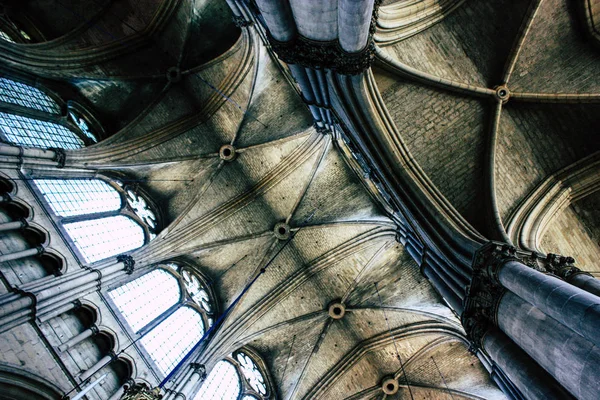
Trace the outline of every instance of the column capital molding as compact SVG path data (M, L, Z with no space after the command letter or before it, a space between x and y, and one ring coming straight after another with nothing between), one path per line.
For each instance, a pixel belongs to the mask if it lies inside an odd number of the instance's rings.
M53 158L51 159L57 163L57 168L64 168L66 161L66 153L64 149L60 148L53 147L47 149L50 150L54 152L55 153Z
M325 42L312 40L300 35L287 42L279 42L269 35L269 40L274 51L280 59L288 64L298 64L308 68L319 69L331 69L341 74L350 75L356 75L362 73L370 67L375 58L375 46L371 37L368 44L362 51L355 53L350 53L341 48L338 39Z
M478 272L484 275L493 281L498 282L497 275L498 271L503 264L509 261L517 261L533 269L543 273L554 275L562 279L567 280L571 277L577 274L589 274L576 267L574 258L551 253L545 255L535 252L521 250L507 244L496 242L488 242L475 253L472 266L474 273Z
M497 274L500 267L509 260L517 260L515 247L496 242L489 242L480 248L474 255L472 266L472 278L467 290L464 305L464 311L461 317L461 321L474 348L482 348L483 337L491 327L497 325L497 312L500 301L506 290L500 285Z
M163 398L159 388L151 388L145 383L137 383L137 382L126 389L124 394L121 398L121 400L159 400Z
M239 28L247 27L253 24L253 22L248 20L244 17L242 16L238 16L234 15L232 19L235 26Z
M198 363L190 363L189 365L193 372L198 373L202 376L205 376L206 374L206 368L204 364Z
M124 268L122 269L127 273L125 274L131 275L134 271L135 262L134 258L130 255L129 255L122 254L117 256L117 262L120 262L124 264Z
M501 266L510 261L515 261L542 273L556 276L565 280L577 274L586 274L574 265L575 260L571 257L566 257L554 254L543 255L535 252L523 251L505 243L491 241L479 248L473 257L471 282L467 288L467 294L464 305L464 310L461 320L466 331L474 346L480 348L486 332L493 326L497 326L497 310L503 295L506 291L500 283L498 276Z
M367 44L364 49L358 52L349 52L343 49L340 44L339 39L328 41L318 41L310 39L298 34L291 41L281 42L273 38L267 30L268 38L272 48L279 58L288 64L297 64L308 68L319 69L330 69L345 75L357 75L369 69L375 58L375 44L373 38L376 28L379 7L383 0L374 0L374 4Z

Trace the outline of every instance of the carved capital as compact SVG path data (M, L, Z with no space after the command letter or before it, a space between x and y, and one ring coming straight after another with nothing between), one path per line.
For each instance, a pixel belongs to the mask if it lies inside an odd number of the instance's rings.
M143 383L135 383L126 389L124 394L121 398L121 400L161 400L163 397L161 393L159 388L155 388L151 389L147 384Z
M204 380L206 377L206 370L205 365L198 363L190 363L190 367L193 371L195 373L199 374L200 378L200 381L204 381Z
M124 266L123 270L129 275L133 274L134 269L135 261L131 255L126 255L122 254L122 255L117 256L117 262L121 262L125 265Z
M49 148L49 150L53 151L55 154L52 160L56 162L57 162L57 168L62 168L65 166L66 160L66 154L63 148L56 148L52 147L54 148Z
M360 74L369 68L375 57L375 46L371 38L368 44L362 51L355 53L350 53L343 50L337 40L325 42L312 40L299 35L292 40L287 42L280 42L271 37L269 39L272 47L280 59L289 64L298 64L308 68L319 69L331 69L341 74L352 75Z
M491 325L497 325L497 309L505 289L499 284L498 273L503 264L512 260L519 262L542 273L555 275L560 278L567 280L575 274L584 273L574 266L575 259L569 257L565 257L554 254L549 254L545 257L539 253L522 251L503 243L489 242L477 251L474 258L473 266L473 276L467 294L462 321L466 331L476 347L481 345L481 341L485 333Z
M492 326L497 325L497 313L499 304L506 290L501 286L498 280L498 270L505 262L516 258L517 251L514 247L499 243L490 242L481 248L475 255L473 263L473 275L467 291L467 296L465 300L465 309L461 319L466 332L474 347L480 348L485 334Z
M241 28L246 27L252 25L252 21L249 21L244 18L246 17L240 16L235 16L234 14L233 18L233 22L236 27Z
M549 253L543 261L545 266L546 270L559 277L567 281L573 276L579 274L590 274L582 271L574 265L575 261L572 257L568 257L562 256L555 254Z
M344 50L341 46L338 39L325 42L312 40L300 35L287 42L280 42L276 40L269 34L269 41L273 49L280 59L289 64L296 64L315 69L330 69L345 75L354 75L362 73L370 67L375 58L375 46L373 38L376 28L376 23L378 15L378 10L382 0L375 0L367 44L362 51L350 53Z
M317 132L323 134L327 134L331 133L330 129L325 126L320 126L315 122L313 125L313 126Z

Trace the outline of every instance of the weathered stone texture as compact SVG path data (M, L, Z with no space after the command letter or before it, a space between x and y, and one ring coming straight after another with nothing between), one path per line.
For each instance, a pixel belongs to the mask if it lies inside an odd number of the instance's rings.
M600 149L600 140L595 133L600 123L600 105L537 105L514 103L504 109L502 116L498 138L496 177L498 204L502 218L506 221L519 202L538 184L549 175Z
M557 216L551 223L542 239L542 250L549 253L555 253L575 258L577 266L582 270L590 272L596 276L600 276L600 197L597 193L573 204Z
M483 155L488 127L488 115L492 107L488 102L434 90L421 85L398 80L394 81L387 73L377 70L376 75L378 86L401 137L405 142L411 154L435 185L459 212L474 226L481 227L481 189L484 170Z

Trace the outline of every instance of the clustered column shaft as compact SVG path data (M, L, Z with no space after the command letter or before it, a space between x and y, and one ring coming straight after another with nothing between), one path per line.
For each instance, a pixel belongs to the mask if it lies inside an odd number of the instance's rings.
M492 243L483 247L475 257L474 275L462 318L469 335L509 377L521 392L534 399L562 398L595 399L600 391L600 382L596 378L600 362L599 338L600 326L600 298L551 274L552 266L545 268L533 260L520 259L515 249L508 246ZM566 395L561 387L569 391L571 395Z

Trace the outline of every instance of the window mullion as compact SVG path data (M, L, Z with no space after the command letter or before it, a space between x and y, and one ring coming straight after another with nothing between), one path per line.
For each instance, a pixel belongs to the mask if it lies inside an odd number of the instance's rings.
M179 309L182 305L181 303L177 303L165 311L157 317L150 322L136 333L140 336L144 336L153 329L161 323L167 318Z
M99 219L116 216L121 215L120 209L119 210L111 211L79 215L66 217L58 217L59 221L64 224L84 221L89 220Z
M64 122L65 117L59 114L54 114L46 112L23 106L16 104L0 101L0 111L3 112L21 116L38 120L56 123L60 124L67 127L72 128Z

